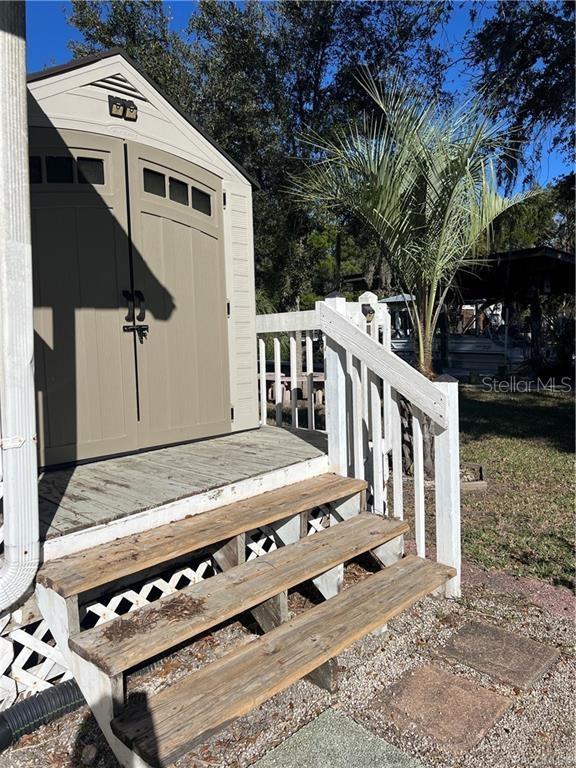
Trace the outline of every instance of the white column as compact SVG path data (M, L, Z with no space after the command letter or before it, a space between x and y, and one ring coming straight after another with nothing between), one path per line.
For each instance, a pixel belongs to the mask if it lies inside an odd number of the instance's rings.
M452 377L445 375L438 378L433 384L445 395L447 408L448 427L442 430L436 427L435 444L435 481L436 531L437 561L453 567L457 570L457 575L446 584L445 593L447 597L460 597L461 559L460 511L459 419L458 396L458 382Z
M344 476L348 474L347 430L346 407L346 351L327 336L325 351L325 399L326 427L328 438L328 452L333 471ZM342 297L333 297L325 299L326 305L333 310L342 314L346 314L346 300Z
M4 610L21 598L31 583L38 565L39 542L35 406L33 348L33 318L31 237L28 168L27 112L25 49L25 11L23 2L2 2L0 6L0 411L1 419L4 513L4 563L0 573L0 610Z

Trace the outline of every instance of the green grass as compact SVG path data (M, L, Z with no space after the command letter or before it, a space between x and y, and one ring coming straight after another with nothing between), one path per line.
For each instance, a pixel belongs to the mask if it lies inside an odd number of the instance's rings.
M461 460L482 463L488 479L488 490L484 493L462 495L462 536L463 558L489 568L502 569L517 575L532 576L556 584L568 586L573 584L574 572L574 406L572 397L545 392L526 394L485 392L473 387L462 387L460 398Z

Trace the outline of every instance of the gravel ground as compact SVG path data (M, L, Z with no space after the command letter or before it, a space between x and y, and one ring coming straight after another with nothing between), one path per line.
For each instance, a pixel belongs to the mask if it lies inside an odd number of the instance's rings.
M491 581L464 586L464 596L459 602L429 597L390 623L386 634L371 635L355 644L340 656L341 681L339 694L331 695L301 680L178 761L177 768L246 768L330 706L343 711L372 732L417 758L430 768L567 768L576 765L573 734L576 668L573 650L574 631L573 614L567 618L530 603L526 593L496 591ZM449 755L415 734L400 734L381 713L374 698L395 682L406 670L430 661L513 699L513 705L476 748L464 756ZM438 655L438 649L469 619L491 623L560 649L561 660L527 693L501 684L469 668L447 661ZM91 715L86 707L24 737L0 757L0 768L81 768L87 745L97 746L97 758L89 763L94 768L118 768ZM254 628L236 621L168 657L158 669L130 678L128 693L142 691L153 693L226 652L232 646L252 640ZM354 563L345 569L347 585L367 575L363 567ZM309 605L309 598L297 592L290 597L291 610L298 613Z

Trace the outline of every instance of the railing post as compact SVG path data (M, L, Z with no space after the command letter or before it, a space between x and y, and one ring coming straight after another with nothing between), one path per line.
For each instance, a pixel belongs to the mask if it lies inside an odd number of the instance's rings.
M259 366L259 380L260 402L260 422L262 426L266 426L267 422L267 390L266 367L266 349L264 337L259 337L258 340Z
M326 427L328 439L328 453L333 471L346 476L348 473L346 395L346 354L344 349L327 336L325 348L325 399ZM335 296L326 298L325 302L328 307L341 314L346 315L346 301L344 297ZM317 302L318 312L321 302Z
M445 585L446 597L459 597L461 593L460 589L461 569L460 500L459 424L458 391L458 381L444 374L433 383L443 393L446 399L448 426L444 429L435 428L435 488L437 561L455 568L458 574Z
M368 391L370 419L370 432L372 444L372 475L373 509L375 514L383 515L385 511L383 466L383 443L382 404L379 378L371 371L368 375ZM372 318L367 333L379 344L379 327L380 315L377 295L370 292L365 292L358 299L360 304L371 309Z

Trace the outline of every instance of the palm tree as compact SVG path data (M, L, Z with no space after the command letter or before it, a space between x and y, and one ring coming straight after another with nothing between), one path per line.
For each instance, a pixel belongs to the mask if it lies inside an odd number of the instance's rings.
M396 279L408 295L414 295L414 302L407 304L417 344L418 366L422 373L431 377L433 337L446 296L458 270L477 264L489 238L492 222L505 210L526 198L527 194L505 197L498 193L492 163L498 152L503 150L507 126L482 110L479 100L469 102L457 108L447 107L425 95L417 84L404 84L397 75L380 85L368 75L360 79L376 108L376 116L365 115L326 138L313 134L303 138L313 149L313 160L299 177L292 177L292 192L305 201L352 212L370 225L380 238L385 256Z

